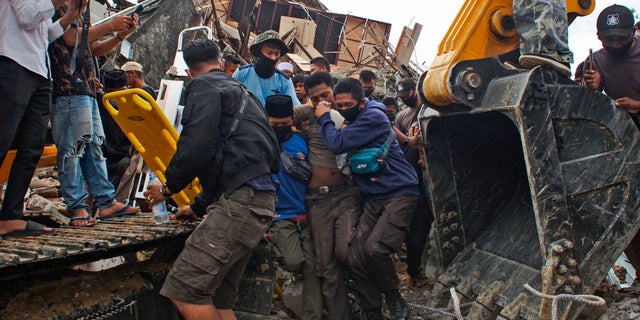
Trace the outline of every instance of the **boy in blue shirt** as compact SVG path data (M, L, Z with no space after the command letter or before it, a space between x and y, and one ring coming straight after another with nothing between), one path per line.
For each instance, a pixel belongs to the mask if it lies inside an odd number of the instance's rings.
M314 249L305 206L305 197L307 189L307 182L311 173L308 161L308 146L302 134L292 132L293 118L293 103L291 97L286 95L274 95L266 98L265 108L268 116L270 124L277 136L281 149L281 159L280 170L278 174L273 174L273 178L277 186L277 195L276 216L272 221L269 233L273 256L283 269L296 274L302 274L303 279L304 319L322 319L323 304L320 279L317 277L314 262ZM291 169L291 165L295 165L299 170Z
M390 145L382 168L377 171L369 173L354 173L354 180L363 197L362 212L351 247L349 262L355 282L354 289L359 296L362 307L366 313L366 319L383 319L381 311L382 295L383 293L393 319L408 319L410 315L407 305L398 290L399 281L391 255L400 250L417 205L419 195L417 175L413 167L406 161L393 132L383 104L365 98L363 87L358 79L347 78L339 82L333 89L335 107L349 124L338 131L329 115L329 106L318 102L315 112L320 126L320 134L327 148L336 154L349 153L366 148L381 148L385 143Z

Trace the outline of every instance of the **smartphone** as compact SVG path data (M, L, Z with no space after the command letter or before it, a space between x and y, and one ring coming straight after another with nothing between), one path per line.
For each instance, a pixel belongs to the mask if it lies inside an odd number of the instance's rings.
M589 54L587 58L587 60L584 66L584 70L593 70L593 51L590 47L589 52Z
M136 9L129 15L132 16L135 14L137 14L139 17L143 10L144 9L142 5L137 5Z

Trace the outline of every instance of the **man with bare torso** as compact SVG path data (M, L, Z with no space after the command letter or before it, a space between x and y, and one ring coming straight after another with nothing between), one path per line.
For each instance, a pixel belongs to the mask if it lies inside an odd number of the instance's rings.
M303 105L294 108L295 122L296 127L305 133L308 139L309 151L309 161L312 166L312 174L308 183L307 194L305 199L316 255L316 269L322 280L322 291L331 319L351 319L351 312L347 297L347 291L345 281L345 268L348 263L349 243L352 239L353 229L357 222L360 210L360 198L358 190L338 168L335 155L327 149L319 134L319 127L313 106ZM329 73L321 72L312 74L305 82L305 88L314 107L319 103L326 103L333 104L333 81ZM335 110L332 115L338 126L342 122L342 118Z

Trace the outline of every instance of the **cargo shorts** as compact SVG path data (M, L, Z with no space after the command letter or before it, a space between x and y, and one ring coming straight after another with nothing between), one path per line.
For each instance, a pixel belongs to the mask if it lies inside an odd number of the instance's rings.
M262 238L269 227L275 210L275 193L271 191L257 191L244 185L228 196L221 196L218 201L207 208L207 215L186 241L185 247L174 263L159 294L175 300L196 305L213 305L219 309L232 309L237 297L239 282L253 250Z

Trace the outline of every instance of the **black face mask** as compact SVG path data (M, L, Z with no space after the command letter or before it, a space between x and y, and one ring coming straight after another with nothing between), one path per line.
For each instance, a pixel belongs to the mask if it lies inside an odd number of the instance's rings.
M413 96L405 100L406 99L402 99L403 103L405 103L407 106L412 108L417 106L417 95L413 95Z
M368 90L364 90L364 93L365 97L370 97L370 96L374 91L374 89L370 89Z
M617 58L622 57L627 54L627 53L630 49L632 44L633 44L633 41L631 41L627 44L622 46L623 47L616 48L605 46L603 46L608 53Z
M390 122L391 123L393 124L396 118L396 114L386 114Z
M289 139L292 133L292 129L291 126L271 126L274 131L279 142L281 142L285 141Z
M350 124L354 122L361 111L359 107L359 104L357 104L352 107L347 109L341 110L339 110L339 112Z
M265 56L260 53L254 64L254 68L259 77L264 78L268 78L272 76L276 72L276 68L277 60L272 60Z

